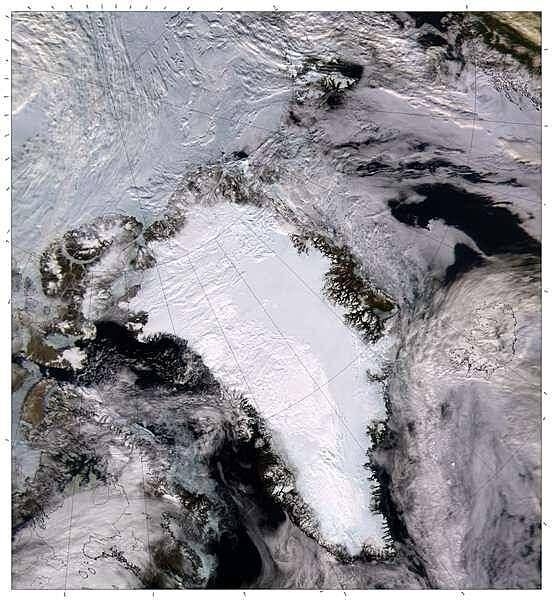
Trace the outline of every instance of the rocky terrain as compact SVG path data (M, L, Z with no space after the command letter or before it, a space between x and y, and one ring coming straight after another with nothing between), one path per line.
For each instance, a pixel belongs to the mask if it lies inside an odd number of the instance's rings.
M529 13L20 13L13 13L13 314L12 402L13 588L196 588L421 589L540 588L540 463L540 238L540 16Z

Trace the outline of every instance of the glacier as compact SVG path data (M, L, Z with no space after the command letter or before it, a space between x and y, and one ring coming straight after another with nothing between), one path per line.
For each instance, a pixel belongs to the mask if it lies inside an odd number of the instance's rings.
M540 337L541 139L540 15L531 13L416 13L34 12L13 12L12 45L13 489L13 586L20 588L142 587L455 588L538 588L540 584Z

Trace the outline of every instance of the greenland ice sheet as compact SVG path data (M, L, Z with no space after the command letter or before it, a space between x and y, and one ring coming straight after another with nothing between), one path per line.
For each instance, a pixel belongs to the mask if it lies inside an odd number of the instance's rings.
M187 224L175 239L155 245L159 269L152 269L143 281L141 291L131 302L130 309L146 310L150 316L143 334L173 333L189 341L215 375L225 384L240 391L252 401L271 428L276 445L296 470L298 490L317 516L322 536L330 543L341 544L352 554L359 553L364 543L383 548L383 517L370 510L372 482L364 465L369 444L365 429L371 420L385 418L381 384L368 382L366 369L377 370L391 343L388 339L368 348L343 322L340 312L322 296L323 278L330 262L317 250L299 256L290 239L286 227L268 212L257 208L221 204L208 208L198 206L191 210Z
M396 301L398 315L385 334L398 337L386 383L391 447L379 448L372 458L386 470L391 515L400 515L409 538L390 532L398 554L390 561L339 561L298 529L292 519L258 540L262 556L258 578L251 585L241 546L231 548L241 566L211 554L209 588L218 583L224 570L235 571L239 587L513 588L540 587L540 256L511 256L500 225L472 228L486 209L510 214L507 223L541 239L540 68L528 70L519 59L520 37L509 50L502 39L486 40L477 30L498 14L414 15L403 13L37 13L12 13L12 242L20 291L13 297L15 354L32 371L28 375L15 363L14 374L26 381L13 397L15 488L26 494L13 501L16 514L24 515L30 498L42 500L19 535L32 543L14 544L13 587L95 586L76 574L77 553L91 528L108 540L119 507L126 517L115 524L124 535L120 543L134 564L152 564L146 547L133 554L132 527L138 537L163 531L165 503L136 501L125 507L116 496L93 515L86 486L74 495L74 521L68 526L75 482L64 457L85 450L99 460L107 454L100 434L135 395L111 388L107 400L113 413L93 408L103 419L73 440L56 431L81 432L81 418L70 401L60 417L49 403L42 423L31 431L19 425L21 412L37 395L34 383L46 367L25 346L39 339L62 350L66 367L56 385L70 389L66 377L82 377L92 370L75 349L90 341L95 329L87 322L80 342L71 333L80 318L43 293L39 256L58 236L106 214L133 215L146 227L163 215L200 168L210 172L246 160L256 178L268 167L277 175L274 184L259 186L309 231L321 229L337 243L346 243L376 285ZM174 331L188 338L219 376L260 408L279 452L295 467L299 489L313 508L324 536L356 550L378 518L367 510L370 490L362 447L369 448L364 426L382 409L378 385L363 380L366 366L376 371L393 341L381 342L358 359L345 345L363 346L334 319L324 299L314 307L327 263L317 252L297 257L278 224L262 219L260 211L218 207L213 212L198 208L178 239L156 244L166 304L156 270L140 272L148 285L131 308L151 310L149 331ZM91 285L82 305L90 320L124 320L127 304L113 310L130 279L135 246L122 254L115 244L89 272ZM357 83L343 92L339 107L322 102L312 60L326 66L335 60L353 61L365 70ZM464 191L460 223L434 205L426 228L416 225L421 208L432 204L419 193L420 185L435 189L445 184ZM515 311L515 354L505 368L479 372L508 352L509 331L489 329L497 314L486 307L506 303ZM107 558L94 584L147 587L152 579L133 575ZM159 435L159 457L145 477L131 464L126 474L139 488L157 478L174 445ZM141 411L136 417L159 425L150 415L165 401L165 387L140 393ZM248 523L265 524L266 514L246 511L221 523L236 536ZM214 475L177 457L183 482ZM260 241L262 236L309 286L293 294L296 277ZM41 569L54 552L69 564L51 561L52 580ZM461 269L470 255L485 262L486 268ZM500 237L501 253L486 255L485 245ZM275 322L275 326L240 277L241 272ZM126 440L115 428L109 438L116 449ZM229 441L239 429L241 414L228 429ZM217 403L202 390L192 401ZM389 203L404 200L401 220ZM256 235L233 220L239 216L250 223ZM192 269L211 299L216 320ZM44 512L48 531L34 525ZM118 462L109 460L108 469L119 477ZM68 481L69 488L53 490L54 481ZM213 510L227 506L222 492ZM86 554L96 557L101 548L90 545ZM539 35L531 54L541 56ZM53 343L52 327L65 335ZM201 435L216 438L217 425ZM318 323L315 332L305 332L309 321ZM190 585L166 578L166 586ZM41 537L47 553L36 551ZM231 490L239 495L243 478ZM160 536L165 549L172 540Z

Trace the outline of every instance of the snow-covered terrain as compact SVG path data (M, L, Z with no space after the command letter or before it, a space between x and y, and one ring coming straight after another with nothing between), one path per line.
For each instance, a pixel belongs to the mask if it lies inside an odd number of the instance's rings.
M264 13L13 13L13 367L14 587L352 587L539 587L540 583L540 54L540 17L531 13Z
M319 520L322 535L331 543L344 545L351 554L359 553L363 545L382 547L382 516L372 513L370 503L371 482L366 469L366 424L385 418L382 383L368 383L366 371L378 372L389 357L389 339L367 348L356 333L345 326L339 312L323 296L323 277L330 263L316 250L308 255L299 255L290 240L289 235L273 216L256 208L221 205L211 208L196 207L189 215L187 224L171 244L160 242L153 246L160 268L150 270L130 306L130 310L144 310L150 315L143 334L173 333L189 341L216 377L251 400L272 429L279 448L297 470L298 489Z

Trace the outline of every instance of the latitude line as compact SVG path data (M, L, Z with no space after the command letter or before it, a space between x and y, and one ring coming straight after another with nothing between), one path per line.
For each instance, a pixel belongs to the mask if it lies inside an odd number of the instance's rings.
M444 238L445 240L446 235L447 234L445 234L442 239L440 243L440 245L443 243ZM473 127L472 129L472 143L473 141ZM437 251L439 251L440 246L439 247ZM474 118L475 120L475 115ZM128 160L128 155L127 158Z
M268 420L272 419L296 405L299 404L326 386L347 370L360 358L364 356L364 353L359 353L348 363L344 366L332 376L325 381L324 383L320 384L314 389L303 397L296 400L290 403L277 411L270 414L263 418Z
M474 116L471 129L471 134L469 146L467 153L468 161L469 161L471 157L471 153L473 146L475 130L475 118L477 106L477 62L474 57L474 88L473 111L473 116ZM444 243L445 238L447 237L448 231L446 228L434 254L428 264L431 270L434 265L436 259ZM475 245L479 248L477 244ZM469 167L469 163L467 166Z
M54 206L53 214L49 221L52 225L49 229L45 239L51 239L51 234L55 231L56 227L56 219L63 209L60 206L57 210ZM75 122L72 118L70 126L70 132L73 133L76 128ZM79 71L81 74L84 69L84 65L81 57L80 63L80 67ZM64 191L64 200L67 204L69 193ZM92 109L96 107L96 103L94 100L89 108ZM75 103L73 103L70 110L72 112L75 106ZM78 180L75 185L75 192L78 188ZM67 183L67 188L70 188L69 181Z
M319 385L305 396L293 402L279 411L264 418L270 418L281 412L288 409L298 403L301 402L324 387L336 378L346 370L357 360L365 355L365 351L361 352L335 374L324 383ZM207 244L208 243L218 242L218 238L222 232L218 232L220 233L212 239L208 240ZM322 298L311 289L315 296L318 300L322 301ZM279 256L274 250L270 249L273 255ZM232 226L238 221L242 219L239 218L233 221ZM190 262L189 255L184 257ZM339 317L340 324L343 324L343 320ZM195 269L193 270L196 274L196 279L198 279L197 273ZM159 263L159 265L163 265L167 263ZM323 304L327 306L327 302ZM221 324L218 328L222 328ZM248 384L248 388L251 389L249 385ZM167 304L167 310L168 308L168 302ZM243 377L245 381L245 377L243 376Z
M74 508L74 502L76 491L78 474L73 478L73 483L71 495L71 499L69 519L68 526L67 547L66 558L65 573L64 578L64 594L67 590L67 587L69 571L70 554L72 531ZM80 437L81 430L81 426L80 419L77 420L78 425L77 429ZM82 409L82 398L79 398L79 404Z
M471 135L469 147L467 152L468 162L471 156L471 151L473 146L475 127L475 119L477 104L477 68L476 61L474 58L474 89L473 112L473 120L471 130ZM440 251L445 242L444 241L448 234L447 225L445 221L445 229L436 249L431 258L427 263L429 271L430 274L435 266L435 262ZM472 240L478 248L480 247ZM469 163L467 166L469 169Z
M219 231L216 235L197 246L182 256L180 256L155 263L159 266L163 266L180 260L187 255L192 255L196 253L206 246L212 243L221 235L230 229L239 221L237 219ZM31 255L40 261L42 255L31 251L17 244L12 243L11 246L18 251ZM115 273L113 270L103 269L95 269L92 263L90 267L95 275L103 274L107 275ZM117 270L117 274L136 273L144 273L147 269L130 269ZM123 251L132 244L130 244L126 247L121 249L121 253Z
M323 298L302 278L292 266L287 262L265 241L260 233L255 232L249 223L239 215L237 220L238 220L252 233L255 239L260 241L275 257L280 262L308 289L310 293L314 295L338 320L341 324L343 322L342 317L333 307L331 303L327 302L324 302Z
M132 91L127 88L119 86L110 86L109 84L77 77L71 74L46 69L25 64L20 61L11 61L15 64L28 69L60 76L66 78L79 80L97 87L103 88L105 93L112 89L119 91L128 93L130 95L142 98L141 94ZM430 118L450 122L456 120L473 121L474 117L473 115L463 117L459 115L457 116L442 116L423 113L412 111L394 111L382 109L370 108L366 108L370 112L406 116L411 116L421 118ZM541 124L521 121L508 121L489 119L475 115L475 120L479 122L507 125L532 127L541 128ZM174 102L159 97L158 101L181 108L182 106ZM199 88L211 93L214 91L201 85L195 85L194 88ZM273 131L267 128L251 125L251 127L255 127L266 130ZM236 121L232 118L218 117L227 120ZM287 81L288 77L281 77L282 80ZM282 100L282 104L288 102ZM195 112L205 112L197 110ZM293 86L290 91L294 89Z
M107 83L100 83L89 80L84 80L85 83L91 83L91 84L104 89L104 94L101 94L94 102L98 101L105 95L110 96L110 91L114 90L127 93L129 96L133 96L143 100L143 95L139 93L120 86L111 86ZM186 108L188 111L206 115L215 118L214 111L210 113L202 110L183 106L167 99L167 96L160 98L156 98L160 106L163 104L175 107L179 109ZM66 78L79 80L80 79L71 75L67 75L57 72L52 72L44 69L21 64L22 67L34 70L61 76ZM248 127L276 133L276 130L258 125L249 124ZM219 119L235 123L235 117L227 117L220 115L216 115L216 119ZM200 88L210 93L214 92L201 85L196 85L192 88ZM284 104L290 101L282 101ZM272 102L272 104L277 102Z
M167 34L169 30L167 26L171 20L180 15L183 11L176 11L176 13L169 18L163 22L162 29L162 33L152 42L137 56L133 58L129 66L132 67L138 63L145 54L155 47L159 40L163 38Z
M124 149L127 160L130 167L130 160L124 139L121 129L120 123L118 118L116 118L118 127L120 131L121 138L123 142ZM213 114L198 110L199 109L188 109L192 112L197 112L209 116L213 117ZM253 125L250 123L247 125L250 127L255 127L266 130L271 132L278 133L272 129L264 128ZM474 104L473 119L473 123L475 123L476 115L476 95L475 97ZM106 84L102 85L101 83L94 83L95 85L99 85L105 89L103 91L110 91ZM440 248L444 243L444 238L447 236L442 236L444 237L440 240L437 252L441 249ZM169 104L175 104L166 100L160 99L160 103L165 102ZM294 85L294 81L292 81L292 86L291 90L293 95ZM419 232L416 230L412 230L422 235L426 235L424 232ZM133 64L139 60L141 56L133 61ZM474 129L472 126L472 143L473 141L473 135ZM129 94L133 94L133 92L126 90ZM25 67L28 66L21 63L18 63ZM207 89L202 86L197 86L203 89ZM134 187L136 188L136 184L134 180ZM57 74L65 76L64 74L58 73ZM139 202L142 211L144 210ZM166 33L165 31L160 37ZM219 118L226 118L224 117L216 117ZM311 180L311 183L316 183ZM427 238L432 236L427 235ZM134 179L133 173L131 170L131 175L132 173ZM35 68L33 67L27 67L30 68ZM38 69L36 70L40 70L42 69ZM420 116L417 112L418 116ZM112 101L113 104L113 98Z
M449 244L444 244L444 241L448 234L449 233L445 230L435 252L432 257L428 263L428 265L430 269L434 266L434 262L436 259L443 245L447 245Z
M516 451L513 451L507 459L497 468L490 472L486 469L486 476L488 479L477 488L470 498L473 502L485 488L489 485L502 473L504 469L513 459L518 458ZM434 555L433 559L448 575L455 585L459 588L458 581L450 572L444 564ZM431 412L434 409L428 403L426 399L422 400L427 410ZM482 460L481 455L472 448L473 453L481 462ZM473 524L464 535L466 536L475 528L476 524ZM535 496L534 492L531 496Z
M347 430L353 439L362 450L366 450L365 449L350 429L346 421L343 416L334 404L330 400L327 396L323 388L318 383L310 371L306 366L291 344L260 299L224 248L221 243L217 239L217 244L228 261L234 269L249 291L261 308L279 334L283 341L285 341L289 348L292 352L296 360L302 367L314 384L319 387L320 392L328 404L340 419Z
M206 290L191 260L187 259L192 270L204 296L208 304L227 345L231 353L235 363L239 370L243 380L249 391L251 401L255 406L260 416L261 412L258 406L248 380L245 376L234 350L219 319L217 314Z
M473 131L472 129L472 133L473 135ZM444 240L444 237L443 238Z
M260 416L265 419L271 418L262 416L262 412L258 406L248 380L245 376L240 363L219 319L213 305L205 288L191 260L188 259L190 266L216 320L218 326L230 350L236 365L249 391L249 399L255 406ZM319 385L306 396L293 403L297 404L313 394L318 390L322 391L323 396L329 405L340 419L348 432L355 442L364 453L368 449L361 444L351 431L345 419L337 409L329 400L323 391L323 387L328 384L329 380L325 384ZM265 308L245 279L237 269L235 265L217 240L218 245L245 284L284 340L285 337L271 316ZM362 355L362 353L354 357L350 362L331 378L334 379L348 368ZM312 376L304 364L292 349L297 359L306 371L316 385L317 383ZM334 571L336 579L341 587L343 587ZM281 412L289 408L289 406L284 408Z
M122 494L118 494L119 497L124 497L127 507L130 505L130 500L135 501L143 501L144 507L144 524L146 537L147 555L148 563L151 563L151 555L149 529L147 506L147 497L145 489L145 476L144 471L142 449L138 447L139 458L141 466L142 478L142 496L138 496L128 495L123 484L121 487ZM118 458L127 459L127 466L133 458L135 450L135 439L133 438L129 453L120 453L114 454L109 451L109 459ZM88 386L83 386L93 388L100 399L101 403L105 405L105 400L103 395L99 388L97 383L93 382ZM139 424L141 420L138 414L138 406L136 405L135 423ZM93 510L105 504L104 503L93 503ZM131 422L130 415L126 420L127 423ZM121 514L115 522L118 522L122 516Z
M123 146L126 159L134 188L137 189L134 170L130 161L125 139L121 128L120 121L115 109L115 104L112 96L107 89L107 94L111 99L115 119L117 123ZM176 336L176 332L170 309L168 303L159 268L154 263L154 267L157 272L169 318L175 336ZM139 196L137 196L137 203L142 213L144 221L145 223L145 213L140 200Z
M507 307L511 310L512 316L515 322L514 329L514 339L512 345L512 349L513 353L509 361L505 364L500 366L495 370L506 368L510 363L515 355L515 345L517 326L517 320L512 306L508 303ZM448 325L457 335L462 336L467 339L465 335L465 331L461 331L449 323ZM508 461L514 458L521 463L522 461L519 456L518 451L513 450ZM472 446L471 450L483 464L485 459L476 451L474 446ZM469 375L469 371L464 374L465 379ZM500 468L492 475L496 475L498 471L503 470ZM488 304L480 308L486 308L491 305ZM492 376L492 375L487 378L487 382ZM479 310L479 306L475 311ZM429 408L427 404L425 406ZM481 487L484 487L484 483Z
M21 411L20 413L14 433L11 442L11 448L13 452L13 450L19 442L18 438L21 427ZM72 291L74 296L75 289L70 287L70 282L67 282L59 292L59 296L63 295L67 291ZM39 379L37 382L30 387L27 393L35 387L40 381ZM92 300L92 295L90 295L89 313ZM14 312L22 309L18 307L14 309ZM58 356L58 360L63 360L63 356ZM30 359L34 364L38 364L34 360ZM93 273L91 276L91 283L93 279ZM59 381L55 384L59 386ZM33 327L36 324L32 323ZM50 368L47 365L46 368ZM13 411L13 405L12 408Z
M474 58L474 119L472 124L472 128L468 154L469 157L473 147L475 127L475 119L477 103L477 64ZM508 463L514 458L514 453L508 460L504 462L502 466L494 472L486 482L477 488L472 496L472 501L476 499L481 491L494 480L503 470ZM448 575L455 585L459 588L458 579L452 575L447 567L435 555L434 559L437 563ZM429 264L433 263L447 235L447 231L445 231L437 250L434 255ZM464 540L467 536L475 527L475 523L468 531L464 533ZM479 454L472 449L475 455L481 460Z
M303 178L310 183L316 187L325 191L329 193L333 192L335 188L331 189L320 184L315 180L303 174ZM397 191L399 189L399 186L385 186L377 185L376 189L381 189ZM523 198L520 202L528 202L541 205L543 200L533 200L529 198ZM494 204L513 204L513 201L499 201L494 202ZM349 174L339 172L346 177L354 177L354 175ZM368 192L363 190L367 197L373 200ZM402 204L408 200L405 198L399 203ZM295 177L295 182L299 181L297 177ZM489 183L496 185L494 181Z
M30 256L25 263L21 272L23 278L27 269L30 260ZM56 210L54 206L53 215L49 222L52 223L57 215L60 213L60 209ZM47 239L50 239L51 233L56 229L56 225L54 222L47 235ZM100 97L91 102L89 109L94 108L101 97ZM99 218L103 217L109 211L105 209L99 216ZM73 131L74 127L73 121L71 121L70 130ZM37 255L38 259L41 259L42 255ZM14 246L12 239L11 245ZM81 70L83 66L81 62ZM13 164L12 166L12 172L13 170ZM73 103L72 107L75 105ZM13 181L12 186L13 188Z
M173 330L173 334L177 337L177 335L172 316L167 299L167 298L160 272L160 269L156 268L158 269L156 269L164 301L167 311L172 330Z
M478 122L507 125L520 126L535 127L540 128L542 124L536 123L517 121L508 121L489 119L478 116L476 113L471 116L441 116L421 113L417 112L401 111L394 111L382 109L375 109L369 108L368 111L386 114L394 114L404 116L411 116L421 118L428 118L442 120L448 122L457 120L468 121L474 120Z
M119 119L116 118L118 127L119 128L121 137L123 141L124 149L126 156L128 162L131 163L129 158L127 149L123 137L120 124ZM196 109L188 109L192 112L199 112L208 116L213 116L212 114L207 112ZM279 131L275 130L277 131L271 129L259 127L249 123L248 126L251 127L255 127L276 133ZM428 235L421 231L414 230L417 234L424 235L430 237L432 237ZM439 249L444 243L444 239L441 239ZM104 90L109 90L105 84L103 86ZM164 100L159 100L162 102L167 102L170 104L174 104ZM102 83L95 83L93 84L102 86ZM313 180L309 181L315 185L317 185ZM476 113L474 109L474 123L475 119ZM49 72L43 69L39 69L35 68L36 70L41 70ZM126 90L130 95L134 93ZM22 63L18 63L25 67L28 65L23 65ZM473 131L474 131L472 126L472 138L473 136ZM136 189L136 184L134 180L134 186ZM320 189L325 189L319 185L317 186L322 188ZM66 76L60 73L56 73L64 76ZM225 117L216 117L221 118L225 119ZM292 94L294 88L292 86ZM144 209L140 206L142 211ZM29 68L33 68L35 67L27 67ZM202 85L198 87L203 87ZM294 85L293 83L292 81L292 85ZM112 101L113 104L113 98Z
M515 458L516 458L515 453L512 453L489 477L488 479L477 488L471 497L471 500L474 501L478 498L479 494L502 474L506 466ZM438 557L433 557L444 569L449 575L457 586L459 588L458 584L458 580L453 577L448 570L437 558ZM471 533L476 526L475 522L464 534L464 540Z
M69 520L67 542L66 560L64 580L64 590L66 593L67 589L69 567L70 551L71 543L72 525L74 505L74 499L76 491L77 477L75 476L73 483L71 497L70 511Z
M443 242L438 239L434 237L424 228L409 227L410 232L433 240L438 243ZM328 200L330 194L336 189L334 188L330 189L322 186L312 179L306 178L309 182L323 190L328 192ZM300 211L306 216L309 221L312 221L312 216L311 218L302 207L297 205L293 206ZM398 207L406 202L406 198L397 205ZM445 223L443 224L447 227L451 227L457 229L453 226ZM453 249L454 249L454 246L447 244L443 244ZM391 210L389 207L385 207L390 214ZM404 225L408 227L405 223L398 221L398 223ZM295 178L296 182L300 183L299 179ZM441 219L431 219L434 221L438 221ZM390 186L388 189L397 189ZM368 198L370 196L367 194ZM286 207L288 206L286 203Z

